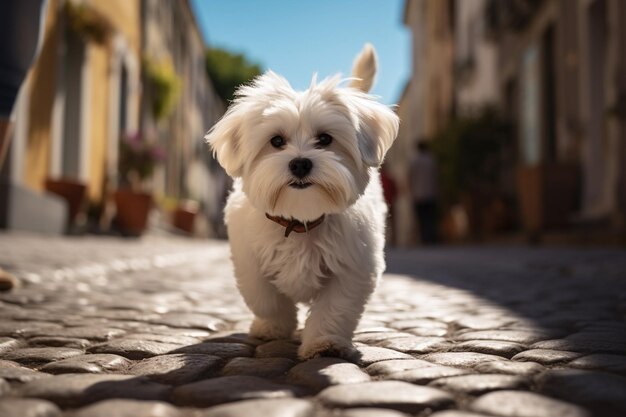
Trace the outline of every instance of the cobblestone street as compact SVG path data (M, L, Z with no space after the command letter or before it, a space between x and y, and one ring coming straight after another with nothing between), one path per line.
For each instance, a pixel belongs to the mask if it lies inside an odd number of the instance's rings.
M626 256L623 250L462 247L389 252L388 270L371 301L354 339L361 356L355 364L331 357L299 362L296 357L297 341L262 342L246 336L251 317L235 288L226 243L154 236L138 240L97 237L65 238L0 234L0 265L20 278L21 288L0 294L0 417L106 416L179 417L330 416L353 417L398 417L403 416L464 417L495 416L518 417L618 417L626 415Z

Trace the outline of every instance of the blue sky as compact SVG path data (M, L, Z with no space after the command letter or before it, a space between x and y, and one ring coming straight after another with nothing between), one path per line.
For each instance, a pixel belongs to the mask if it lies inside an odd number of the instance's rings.
M245 54L249 59L260 64L265 69L271 69L285 76L295 89L305 89L309 84L313 73L317 72L320 78L340 72L348 77L353 59L365 42L371 42L376 47L379 57L379 68L378 81L371 93L381 96L381 100L388 104L396 103L409 76L410 70L409 33L401 23L404 0L191 0L206 41L209 45L220 47Z

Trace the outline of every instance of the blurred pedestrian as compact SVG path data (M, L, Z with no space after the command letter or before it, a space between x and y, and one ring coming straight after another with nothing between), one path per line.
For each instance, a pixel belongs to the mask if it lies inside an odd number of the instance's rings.
M12 135L13 122L11 116L20 88L39 51L43 32L42 28L46 12L47 0L13 0L0 2L0 172L9 148L9 142ZM17 282L15 278L4 270L0 269L0 290L8 290L15 286Z
M410 181L414 212L418 222L420 239L423 244L434 244L438 242L437 189L437 164L427 142L423 141L418 141L417 153L413 156L410 167Z
M387 205L388 211L386 222L386 241L389 243L393 243L395 237L394 220L394 204L397 194L397 189L395 181L390 175L386 166L383 164L380 171L380 175L384 198Z

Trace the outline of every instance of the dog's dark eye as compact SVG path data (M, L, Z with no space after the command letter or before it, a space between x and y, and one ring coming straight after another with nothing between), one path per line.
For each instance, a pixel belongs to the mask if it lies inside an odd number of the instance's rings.
M323 133L318 136L317 145L319 147L326 147L330 145L333 139L329 134Z
M276 148L280 148L285 145L285 139L281 136L277 135L277 136L272 137L270 141L271 145Z

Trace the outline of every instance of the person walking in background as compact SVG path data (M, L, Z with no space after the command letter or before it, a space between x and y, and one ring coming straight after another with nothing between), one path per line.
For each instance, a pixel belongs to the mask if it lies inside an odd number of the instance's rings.
M47 0L22 0L18 1L5 1L0 4L0 173L9 149L9 144L12 134L13 123L11 119L11 114L21 86L39 51L43 32L42 28L45 16ZM15 278L0 267L0 291L10 289L15 286L17 282Z
M386 222L386 240L388 244L393 244L395 236L394 223L394 204L397 194L397 188L394 179L391 177L385 164L383 164L380 171L380 175L384 198L387 205L388 211Z
M437 164L430 150L428 143L424 141L419 141L417 147L417 152L412 159L410 167L410 177L411 191L415 215L418 221L420 239L423 244L435 244L438 240L437 199Z

